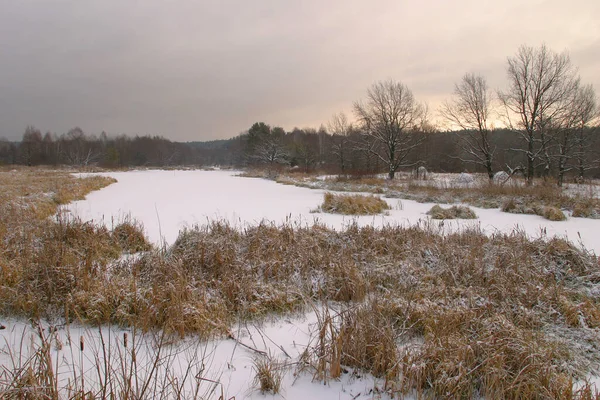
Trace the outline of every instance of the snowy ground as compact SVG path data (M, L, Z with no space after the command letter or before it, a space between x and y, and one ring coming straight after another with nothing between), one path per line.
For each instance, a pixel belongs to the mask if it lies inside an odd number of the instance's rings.
M216 219L224 219L240 227L266 220L276 223L291 223L305 225L320 222L337 229L354 221L362 225L434 223L446 231L476 225L487 233L509 232L517 228L536 238L541 234L564 236L600 255L600 220L595 220L569 217L567 221L551 222L538 216L509 214L494 210L473 208L480 218L474 221L430 221L426 213L433 205L406 200L386 199L393 208L386 216L351 218L333 214L311 213L322 203L324 191L307 189L256 178L241 178L231 171L134 171L105 173L119 180L115 184L87 196L86 200L76 202L68 207L69 211L85 220L93 220L110 226L130 216L143 224L148 236L155 243L173 243L182 228ZM222 388L225 398L265 398L252 384L255 374L252 362L255 353L232 339L206 343L181 343L172 349L172 366L166 365L164 370L181 371L192 361L198 366L206 365L201 393L210 393L211 398L220 398ZM309 343L316 317L313 312L302 317L277 320L261 326L241 326L232 330L240 341L248 346L267 353L285 363L295 362ZM350 399L379 397L375 389L383 384L366 374L357 379L352 373L345 374L340 381L325 384L313 381L310 372L294 376L295 366L290 366L285 374L282 393L274 398L297 399ZM53 347L53 356L58 361L61 379L69 379L68 365L82 365L93 382L94 345L98 344L98 330L71 327L72 345ZM33 331L23 321L2 321L8 328L0 332L0 365L11 366L12 362L8 356L9 349L23 349L26 355ZM151 344L147 339L141 353L150 361L153 353ZM58 331L61 343L68 343L69 330L63 328ZM82 335L89 344L82 356L79 347L79 339ZM110 332L114 338L122 338L124 331L116 330ZM115 339L113 345L117 350L121 345L119 339ZM210 381L221 382L217 386ZM103 335L108 336L108 328Z
M176 376L183 385L184 398L192 398L196 388L201 398L230 399L256 398L303 399L365 399L377 397L377 388L383 384L368 376L358 377L349 370L339 381L331 380L326 383L314 381L311 372L297 374L297 362L302 352L311 344L316 322L316 314L310 313L305 316L282 319L261 325L243 324L232 330L237 340L225 340L202 342L190 337L173 345L163 346L161 353L157 353L157 338L115 328L90 328L78 326L61 327L52 336L48 325L44 325L44 333L51 344L51 357L56 368L59 387L65 387L70 383L79 382L82 370L85 377L84 387L89 390L97 386L98 379L97 364L103 366L105 353L101 346L101 335L112 361L112 374L117 382L132 369L132 350L135 346L137 373L140 387L148 379L150 367L159 356L160 363L154 376L159 383ZM9 320L4 322L8 329L0 331L0 365L11 369L23 364L32 353L32 343L39 343L36 330L21 321ZM261 355L248 347L267 354L279 362L284 372L280 395L262 394L253 381L255 376L253 360ZM185 382L181 378L189 368L191 374ZM145 398L157 398L158 394L150 392ZM13 358L9 356L10 352L21 355ZM124 346L124 333L129 345ZM80 346L81 337L84 343L84 351ZM100 375L105 376L106 372L102 370Z
M317 221L337 229L354 221L362 225L404 224L430 223L426 213L434 204L406 200L386 199L392 208L387 216L352 217L322 213L310 213L322 203L324 191L279 184L264 179L236 177L236 172L228 171L134 171L106 173L119 181L100 191L92 193L84 200L73 203L68 207L71 212L85 220L103 222L110 226L129 216L143 223L150 240L158 244L163 239L167 244L173 243L182 228L216 219L224 219L239 227L267 220L278 224L286 222L309 225ZM582 245L600 255L600 220L569 217L567 221L552 222L539 216L504 213L496 209L483 209L472 207L480 218L473 221L430 221L447 231L467 226L479 226L485 233L510 232L516 229L522 230L532 237L539 237L544 231L547 236L557 235Z

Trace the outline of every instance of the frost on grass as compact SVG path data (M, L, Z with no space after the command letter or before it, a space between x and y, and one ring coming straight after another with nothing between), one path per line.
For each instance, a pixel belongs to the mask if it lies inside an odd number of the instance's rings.
M143 226L139 223L128 218L113 228L112 234L123 250L124 252L131 253L146 251L150 250L152 246L148 241L144 233Z
M477 216L473 210L468 207L464 206L452 206L448 208L443 208L439 205L435 205L426 213L434 219L476 219Z
M348 215L373 215L382 213L390 209L390 207L387 202L379 197L372 195L362 195L358 194L352 195L328 193L325 193L323 202L319 209L324 212Z

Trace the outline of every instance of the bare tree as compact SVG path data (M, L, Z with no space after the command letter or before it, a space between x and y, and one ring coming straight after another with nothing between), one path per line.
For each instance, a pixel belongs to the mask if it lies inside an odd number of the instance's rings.
M410 165L405 163L407 157L413 149L419 145L420 139L415 133L419 125L423 123L422 117L425 113L424 107L415 101L413 94L404 84L391 80L374 83L367 91L367 97L365 101L356 102L353 108L358 119L362 123L367 145L365 150L375 155L387 166L389 179L393 179L397 170L401 167Z
M490 142L490 135L489 122L492 110L492 95L489 91L485 77L469 73L464 75L460 82L455 85L454 93L452 99L443 103L440 112L441 116L452 125L465 131L457 133L460 148L470 157L460 161L473 163L484 167L491 182L494 175L493 166L494 156L496 149Z
M561 113L568 101L570 94L577 86L575 74L569 57L566 53L556 54L543 45L537 49L521 45L515 57L508 57L508 68L509 88L504 92L499 92L499 97L504 106L506 119L510 128L518 132L526 143L526 149L519 149L525 152L527 161L526 172L528 186L532 184L536 162L542 155L546 172L550 169L549 147L552 139L547 128L553 124L555 117Z
M32 126L27 126L27 127L23 135L21 146L22 146L22 155L24 158L24 163L29 166L36 164L39 160L42 147L42 136L41 131Z
M557 144L558 150L556 156L558 163L558 185L562 186L565 173L572 169L576 169L578 173L578 178L582 180L586 171L593 168L597 161L590 157L591 153L591 135L595 133L597 128L594 125L600 117L600 112L595 91L592 85L579 86L572 94L570 102L570 106L560 118L561 126L558 127ZM572 159L576 163L571 163Z
M280 140L274 137L270 137L265 139L261 142L256 145L254 152L254 158L260 162L268 165L270 171L275 165L284 163L287 161L288 155L285 149Z
M62 151L68 164L79 166L87 166L97 161L101 155L101 153L93 148L93 144L94 138L87 138L82 129L78 127L76 127L69 130L66 134L61 137L62 147Z
M332 152L336 157L343 175L345 172L348 161L351 143L350 144L349 134L352 128L352 127L343 111L337 114L334 114L328 125L328 129L333 138Z

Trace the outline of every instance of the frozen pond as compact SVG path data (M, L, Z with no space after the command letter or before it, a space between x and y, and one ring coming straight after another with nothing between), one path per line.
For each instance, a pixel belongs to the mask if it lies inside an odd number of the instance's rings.
M168 244L173 243L182 228L217 219L227 220L234 225L240 227L265 221L310 225L317 221L337 229L355 221L361 225L405 224L430 223L429 217L425 214L433 205L408 200L386 199L392 208L389 215L354 217L312 212L322 203L324 191L285 185L263 179L238 177L236 171L177 171L146 171L114 172L103 174L116 178L118 182L88 196L85 200L73 203L68 207L72 213L84 219L102 222L110 226L129 216L142 223L151 241L159 243L163 240ZM479 216L477 220L430 221L437 225L442 224L445 231L468 226L479 226L485 233L508 232L518 228L532 237L539 237L542 233L566 237L575 243L581 243L588 249L600 255L600 220L569 217L566 221L554 222L535 215L523 215L504 213L497 209L483 209L472 207Z

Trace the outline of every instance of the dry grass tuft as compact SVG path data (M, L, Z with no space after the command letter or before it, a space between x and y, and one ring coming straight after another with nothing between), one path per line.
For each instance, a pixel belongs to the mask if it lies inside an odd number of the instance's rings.
M255 371L254 384L263 394L267 393L276 394L280 393L283 376L285 371L283 364L270 356L266 356L258 355L253 360L253 367Z
M434 219L476 219L477 216L473 210L468 207L464 206L452 206L446 209L445 209L438 205L435 205L426 213Z
M551 221L562 221L567 219L564 213L559 209L555 207L552 207L548 206L543 208L543 217Z
M119 224L113 229L112 234L116 241L125 252L133 253L150 250L152 247L145 235L142 225L140 223L132 221L129 219Z
M324 212L348 215L372 215L379 214L391 208L386 201L377 196L355 195L348 195L329 193L324 193L324 200L319 209Z
M501 208L504 212L519 214L532 214L541 216L552 221L562 221L567 219L564 213L556 207L550 206L544 206L539 203L524 203L521 201L511 198L504 202Z

